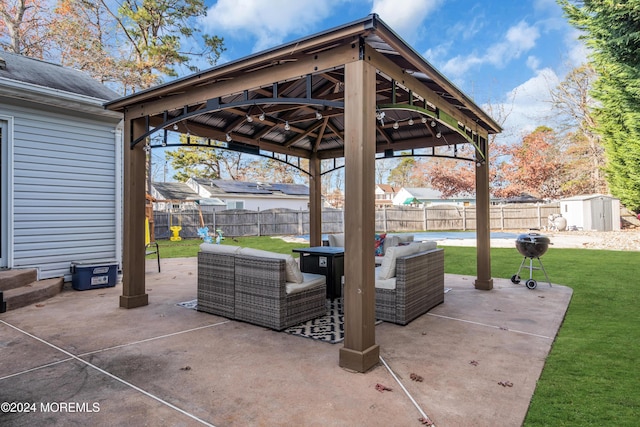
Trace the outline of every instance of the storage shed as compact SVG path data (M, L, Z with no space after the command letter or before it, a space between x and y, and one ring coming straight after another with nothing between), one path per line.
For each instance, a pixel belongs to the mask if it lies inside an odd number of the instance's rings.
M575 229L589 231L609 231L620 230L620 204L619 200L611 196L598 194L583 195L562 199L560 203L561 214L567 221L568 230Z

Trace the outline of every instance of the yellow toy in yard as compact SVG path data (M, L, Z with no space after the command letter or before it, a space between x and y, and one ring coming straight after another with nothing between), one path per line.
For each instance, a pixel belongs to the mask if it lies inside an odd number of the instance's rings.
M170 219L170 225L169 229L171 230L172 234L171 238L170 236L170 241L178 241L182 240L182 239L179 234L182 228L181 225L181 219L180 215L178 219L179 221L179 225L176 226L172 225L172 219L173 215L170 213L169 217Z

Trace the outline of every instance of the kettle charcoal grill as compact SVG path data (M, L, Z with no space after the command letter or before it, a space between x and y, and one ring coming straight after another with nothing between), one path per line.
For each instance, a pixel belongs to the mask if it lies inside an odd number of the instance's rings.
M537 282L533 278L533 270L542 270L548 282L550 287L552 286L548 276L544 268L540 257L547 251L550 244L550 238L537 233L531 232L527 234L520 234L516 240L516 247L519 252L524 257L516 274L511 277L511 282L518 285L521 281L520 273L528 258L529 261L529 279L525 282L525 286L529 289L535 289L537 286ZM540 267L533 267L533 261L534 258L538 260Z

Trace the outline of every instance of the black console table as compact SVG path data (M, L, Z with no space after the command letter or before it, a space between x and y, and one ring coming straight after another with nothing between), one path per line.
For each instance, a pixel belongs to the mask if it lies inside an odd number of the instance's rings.
M326 279L327 298L334 299L341 296L341 289L342 277L344 274L344 248L336 247L321 246L317 247L297 248L292 251L300 254L300 266L302 272L325 275Z

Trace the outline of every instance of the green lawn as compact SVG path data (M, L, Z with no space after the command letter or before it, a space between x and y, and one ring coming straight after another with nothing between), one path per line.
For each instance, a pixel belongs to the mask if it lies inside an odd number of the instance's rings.
M637 280L640 269L640 252L605 251L582 249L556 249L552 247L542 258L546 270L553 282L571 287L574 292L566 317L551 351L531 403L524 426L585 426L590 425L635 426L640 424L640 367L640 284ZM475 275L476 266L475 247L445 247L445 269L447 273ZM509 278L516 272L522 258L515 249L494 248L492 252L492 275L496 278ZM234 239L227 238L224 243L290 253L292 248L306 246L299 243L286 243L280 239L268 237L247 237ZM160 241L161 257L195 257L201 240L186 240L178 242ZM547 286L542 272L535 270L534 275L540 286ZM520 275L528 277L528 270Z

